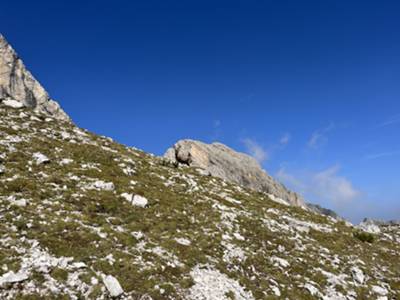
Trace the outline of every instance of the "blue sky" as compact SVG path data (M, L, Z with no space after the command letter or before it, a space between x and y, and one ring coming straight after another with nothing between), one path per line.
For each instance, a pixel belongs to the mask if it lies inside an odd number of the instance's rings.
M23 58L27 66L78 125L97 133L113 137L117 141L160 155L174 142L183 138L199 139L206 142L219 141L256 157L267 171L293 189L302 193L308 200L333 209L355 222L366 216L385 219L400 218L400 34L400 3L395 1L121 1L3 1L0 13L0 30Z

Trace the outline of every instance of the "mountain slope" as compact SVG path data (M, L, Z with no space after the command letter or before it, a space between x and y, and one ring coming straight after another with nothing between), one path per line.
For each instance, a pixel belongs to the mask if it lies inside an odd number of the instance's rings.
M128 299L393 299L400 296L399 226L386 226L381 233L373 235L360 231L348 224L295 207L272 201L268 196L213 177L200 175L195 169L181 166L177 168L168 161L116 143L108 138L97 136L76 127L69 122L63 122L26 108L9 108L2 103L0 107L0 232L0 299L64 298L106 299L113 295Z

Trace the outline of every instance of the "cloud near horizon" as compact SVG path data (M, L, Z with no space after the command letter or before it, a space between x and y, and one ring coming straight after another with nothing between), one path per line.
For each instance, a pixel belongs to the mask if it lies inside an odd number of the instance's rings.
M343 176L339 175L340 167L336 165L318 172L296 172L292 173L287 171L284 167L277 172L276 177L291 188L303 195L307 199L309 196L310 200L329 203L335 207L342 207L350 204L362 194L358 189L354 187L350 180Z

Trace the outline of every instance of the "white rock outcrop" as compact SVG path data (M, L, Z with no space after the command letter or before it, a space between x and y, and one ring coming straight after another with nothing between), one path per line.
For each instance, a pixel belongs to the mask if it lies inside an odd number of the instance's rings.
M365 219L356 227L366 232L374 234L378 234L381 233L381 230L378 224L376 224L376 221L369 219Z
M63 111L58 103L50 98L48 94L45 90L26 68L22 61L13 49L0 33L0 103L16 108L28 107L56 118L60 120L70 120L66 113Z
M305 206L304 201L300 195L288 190L285 186L278 182L264 171L256 160L252 157L243 153L237 152L223 144L219 143L206 144L200 141L188 140L180 140L164 154L164 157L173 162L187 165L203 169L205 174L221 178L227 181L239 184L243 186L254 190L271 194L295 206Z

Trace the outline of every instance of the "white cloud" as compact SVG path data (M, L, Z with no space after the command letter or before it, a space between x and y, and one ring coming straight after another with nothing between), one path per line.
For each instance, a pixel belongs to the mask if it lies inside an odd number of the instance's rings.
M334 123L330 123L328 126L317 130L313 132L307 144L308 146L309 147L315 149L319 148L323 145L328 141L327 134L335 128L335 124Z
M390 125L394 125L395 124L400 123L400 114L398 115L396 115L389 118L377 126L380 127L385 127Z
M306 198L322 203L329 203L337 207L341 207L350 204L360 196L361 192L353 186L350 180L338 174L340 169L339 166L334 166L322 171L316 172L301 172L289 173L286 169L281 168L276 175L279 180L300 193Z
M311 191L319 197L324 198L324 197L334 203L339 204L347 203L352 201L356 199L361 194L352 184L347 178L338 175L339 166L334 166L330 168L315 174L312 178L311 185Z
M283 134L280 139L279 142L282 145L286 145L290 142L291 138L291 134L287 132Z
M400 151L393 151L391 152L383 152L379 153L371 154L365 156L365 159L369 160L376 159L389 156L400 155Z
M254 140L249 138L245 138L247 139L243 139L242 141L246 148L246 151L254 158L260 163L268 159L268 152L260 145Z

